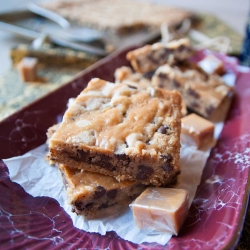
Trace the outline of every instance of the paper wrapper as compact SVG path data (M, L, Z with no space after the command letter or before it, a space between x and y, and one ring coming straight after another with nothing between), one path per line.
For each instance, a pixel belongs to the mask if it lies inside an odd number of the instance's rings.
M132 213L129 207L122 214L108 217L101 219L94 219L88 220L71 212L71 206L67 204L66 194L60 174L56 167L49 166L45 159L46 146L43 145L22 156L4 160L9 170L11 180L20 184L25 190L28 193L35 197L38 196L47 196L56 199L59 203L71 217L75 227L82 229L88 232L95 232L104 235L109 231L114 231L123 239L139 244L145 242L151 243L153 242L164 245L168 242L172 235L169 233L165 233L153 231L141 230L136 227L134 222ZM204 166L210 153L211 148L204 151L195 149L195 147L182 145L180 157L181 174L179 177L176 188L186 189L189 193L189 206L190 206L195 195L198 184L199 185ZM235 80L235 74L231 72L224 77L227 84L232 86ZM223 122L215 124L215 138L217 139L223 127Z

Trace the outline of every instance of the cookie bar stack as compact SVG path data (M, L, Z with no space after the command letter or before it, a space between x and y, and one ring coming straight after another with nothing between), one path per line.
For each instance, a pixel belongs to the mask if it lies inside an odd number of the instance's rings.
M63 121L53 133L48 133L52 137L48 140L49 148L49 158L51 162L59 165L66 183L69 202L73 205L73 210L79 214L87 215L96 213L105 208L118 204L130 202L139 195L148 186L168 186L176 182L177 176L180 172L179 163L180 151L181 107L182 97L176 90L170 91L159 88L144 88L126 83L115 84L96 78L90 81L88 85L70 105L63 117Z
M167 44L157 43L152 45L148 45L128 53L127 58L130 61L133 68L137 73L135 74L141 74L140 82L145 77L145 73L151 72L153 75L151 82L152 86L171 90L176 89L182 94L183 100L190 110L197 113L203 117L210 119L215 111L219 109L225 98L232 96L233 92L233 89L225 84L223 80L219 75L214 73L217 69L209 73L204 70L197 64L193 63L188 60L192 53L192 48L188 39L183 37L183 39L172 41ZM122 81L118 77L117 81ZM128 80L128 76L124 78ZM209 61L205 64L208 65ZM210 55L210 61L212 60ZM214 58L212 63L214 64ZM130 74L130 80L132 74Z

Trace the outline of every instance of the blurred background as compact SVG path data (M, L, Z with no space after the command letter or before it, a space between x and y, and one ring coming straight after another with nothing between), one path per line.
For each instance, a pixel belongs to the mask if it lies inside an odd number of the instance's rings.
M152 2L157 3L184 8L185 9L200 13L205 13L213 15L218 18L231 28L241 36L244 36L248 16L249 8L249 0L219 0L208 0L210 1L199 0L143 0L146 2ZM19 37L16 37L12 34L6 31L2 31L0 28L0 47L1 45L0 54L0 75L4 73L11 65L11 61L9 57L9 51L12 46L21 43L27 43L26 40ZM26 0L13 0L5 1L1 0L0 3L0 13L9 12L26 8L27 4L31 2L39 3L44 1L38 0L32 0L34 1Z

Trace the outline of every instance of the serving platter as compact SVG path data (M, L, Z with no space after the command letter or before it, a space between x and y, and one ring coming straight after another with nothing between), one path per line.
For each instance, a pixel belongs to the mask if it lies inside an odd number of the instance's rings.
M239 68L237 72L235 95L221 134L217 144L213 149L205 167L201 181L189 212L188 217L179 235L172 237L166 246L145 243L138 245L124 240L117 236L115 232L110 232L103 236L83 231L74 227L70 218L54 199L47 197L33 197L25 192L23 188L9 179L8 168L1 159L0 164L0 245L5 249L37 248L56 249L75 249L79 248L88 249L218 249L233 248L238 241L244 220L249 194L250 133L249 129L250 101L250 92L248 80L250 76L250 71L246 68ZM125 50L117 51L76 75L73 80L58 89L17 112L0 123L0 158L4 159L24 154L42 144L46 141L46 129L59 121L64 113L69 98L77 96L93 77L97 77L113 82L113 74L116 68L129 64L125 57L128 51L137 47L131 47ZM229 62L226 66L228 71L233 70Z

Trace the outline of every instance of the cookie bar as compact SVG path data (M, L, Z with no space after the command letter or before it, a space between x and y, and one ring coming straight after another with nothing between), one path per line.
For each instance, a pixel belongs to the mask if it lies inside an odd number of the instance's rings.
M66 187L67 197L68 203L72 205L72 211L79 215L90 216L96 216L100 214L105 209L115 205L128 205L133 200L137 197L145 190L146 186L137 182L127 181L118 182L115 178L97 173L90 172L79 169L73 168L63 165L59 165L60 170Z
M208 118L212 116L213 114L219 107L225 98L229 96L232 96L233 92L232 88L228 86L224 83L223 79L217 75L210 75L206 73L201 69L194 65L186 64L182 66L180 65L172 67L165 65L158 68L154 75L152 79L152 84L154 87L158 87L170 90L177 89L182 95L183 99L186 104L188 108L198 113L203 117Z
M153 3L129 0L97 0L93 1L87 0L59 0L55 1L51 1L40 4L44 7L55 12L73 22L96 29L105 31L109 31L109 33L126 33L143 28L154 28L154 30L159 29L163 22L170 26L175 26L181 24L183 20L192 16L190 12L182 9Z
M175 235L177 235L182 225L186 218L188 213L188 209L189 195L188 191L183 189L167 188L162 188L148 187L131 205L132 211L136 226L141 229L148 229L165 232L169 232Z
M190 42L188 38L182 38L184 39L175 40L170 42L166 44L162 43L156 43L152 45L145 45L144 47L128 52L126 56L127 59L131 64L134 70L140 73L144 73L149 72L155 70L160 66L166 64L172 64L181 61L185 60L191 56L192 52Z
M73 167L80 168L92 172L98 172L107 175L113 176L119 181L125 180L138 181L144 184L152 184L158 186L167 185L173 182L180 171L179 165L180 149L181 113L181 95L176 91L168 91L157 88L153 88L145 90L128 84L115 84L96 78L90 81L86 89L82 91L70 106L64 115L63 120L58 130L54 133L49 142L50 158L52 162L61 163Z
M136 87L138 85L142 88L147 89L148 87L152 87L151 77L147 75L141 74L133 71L130 67L125 66L121 66L123 67L116 69L115 74L115 83L126 83ZM186 105L182 100L181 113L183 117L186 115L187 115L187 109Z
M214 123L211 122L201 117L196 114L192 113L192 114L186 116L182 118L181 140L181 142L186 144L188 145L192 145L199 149L207 146L211 146L214 141L214 127L215 129Z

